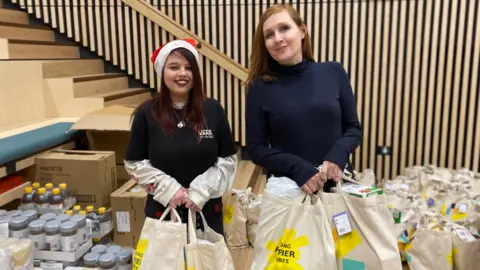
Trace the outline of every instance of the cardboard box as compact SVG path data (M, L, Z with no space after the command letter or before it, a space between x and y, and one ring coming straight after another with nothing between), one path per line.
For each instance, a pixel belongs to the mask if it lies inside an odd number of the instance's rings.
M352 196L360 198L367 198L372 196L381 195L383 194L383 190L380 188L372 187L350 183L342 186L342 191Z
M136 180L130 180L120 188L111 194L112 210L112 216L114 224L114 240L117 245L135 248L139 239L145 219L144 209L146 203L147 193L142 189L138 189L133 192L129 191L136 185Z
M119 165L123 164L124 156L129 140L132 115L135 109L135 106L119 105L115 105L88 113L82 117L73 125L71 129L76 130L85 130L87 135L90 150L103 151L114 151L116 155L116 164Z
M116 176L115 153L108 151L84 151L62 150L54 150L36 157L36 180L43 184L51 182L55 185L62 183L67 183L69 191L76 197L77 203L83 206L92 205L96 208L101 207L110 208L110 194L116 189Z
M116 167L117 179L117 188L119 188L129 181L131 177L130 176L127 172L124 165L118 165L117 163Z

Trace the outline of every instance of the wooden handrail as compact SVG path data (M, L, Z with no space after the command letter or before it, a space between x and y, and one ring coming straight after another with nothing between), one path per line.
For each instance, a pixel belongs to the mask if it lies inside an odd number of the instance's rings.
M198 49L199 53L203 55L224 69L244 82L246 81L247 75L247 69L214 47L206 41L200 38L164 13L143 0L120 0L159 26L178 38L191 38L197 41L200 45Z

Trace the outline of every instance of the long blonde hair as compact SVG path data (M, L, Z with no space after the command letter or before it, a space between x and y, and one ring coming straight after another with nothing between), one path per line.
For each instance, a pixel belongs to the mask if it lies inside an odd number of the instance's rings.
M252 46L252 50L249 61L248 74L245 84L247 88L255 79L260 78L264 81L269 82L273 80L274 78L268 69L268 54L269 54L265 45L265 39L263 33L263 27L265 22L271 15L282 12L287 11L296 25L300 28L305 25L299 14L291 5L285 4L277 4L271 6L265 10L261 17L256 30ZM302 42L302 51L304 58L315 62L311 48L310 39L308 32L305 28L305 36Z

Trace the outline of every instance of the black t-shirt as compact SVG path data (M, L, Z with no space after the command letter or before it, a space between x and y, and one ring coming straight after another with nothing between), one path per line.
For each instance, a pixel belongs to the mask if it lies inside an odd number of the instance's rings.
M199 143L194 130L188 125L182 128L175 127L174 134L171 136L165 133L153 116L152 109L153 101L146 102L136 113L132 124L130 141L125 156L125 160L137 161L148 159L154 167L164 172L177 180L183 187L188 188L190 183L199 175L203 173L211 167L217 161L217 157L226 157L236 153L236 148L226 115L220 103L216 99L207 98L204 103L203 110L206 125L203 129L200 134L201 141ZM177 114L181 116L181 111L177 109Z

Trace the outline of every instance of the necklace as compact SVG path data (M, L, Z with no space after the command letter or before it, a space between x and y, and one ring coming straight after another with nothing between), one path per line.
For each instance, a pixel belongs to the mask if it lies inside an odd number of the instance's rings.
M185 126L185 122L181 120L180 119L175 110L175 109L173 110L176 117L179 122L178 121L177 127L179 128L183 128Z

